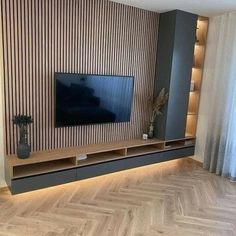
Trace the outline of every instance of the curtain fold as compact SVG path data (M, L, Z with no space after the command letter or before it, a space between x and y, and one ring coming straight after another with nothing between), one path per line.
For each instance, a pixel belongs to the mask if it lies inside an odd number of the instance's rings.
M214 17L210 20L210 24L208 38L208 42L209 48L207 49L206 60L211 60L210 65L211 65L204 75L211 79L212 82L211 91L209 95L207 135L204 156L204 168L208 169L211 172L215 172L216 174L226 176L231 178L231 180L236 180L236 12L228 13L221 16Z

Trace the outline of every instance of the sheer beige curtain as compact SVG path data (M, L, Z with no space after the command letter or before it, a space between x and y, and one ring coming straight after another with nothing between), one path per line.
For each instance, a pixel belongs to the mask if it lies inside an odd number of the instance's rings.
M204 167L210 171L220 175L229 176L232 180L236 180L236 12L232 12L210 19L210 24L208 36L208 46L206 55L203 88L205 87L205 91L203 90L203 96L201 99L201 104L200 111L202 108L203 117L200 117L199 129L203 129L203 122L205 126L205 140L203 136L203 139L205 143L202 152L204 159ZM198 138L201 139L200 135Z

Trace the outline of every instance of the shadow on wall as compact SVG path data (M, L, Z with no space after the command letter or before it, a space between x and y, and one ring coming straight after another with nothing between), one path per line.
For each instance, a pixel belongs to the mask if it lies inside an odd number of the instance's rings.
M4 158L5 154L4 147L4 128L3 111L3 99L2 86L0 86L0 187L2 187L6 186L4 174ZM2 74L0 76L0 85L2 85L3 78ZM2 70L0 68L0 73L3 73L2 72Z
M2 26L1 17L0 19L0 188L6 186L5 180L4 163L5 150L4 149L4 126L3 111L4 107L3 87L3 80L4 76L3 71L3 56L2 37ZM0 13L1 11L1 4L0 6Z
M2 70L0 68L0 74L1 72L0 79L0 188L4 186L6 186L5 180L4 163L5 150L4 149L4 127L3 110L3 97L2 84L3 78L2 74ZM1 57L1 53L0 55Z

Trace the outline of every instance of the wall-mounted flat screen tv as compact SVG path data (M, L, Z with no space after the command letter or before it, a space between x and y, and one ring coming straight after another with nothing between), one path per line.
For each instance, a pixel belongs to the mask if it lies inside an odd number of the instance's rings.
M55 107L56 127L71 126L90 124L121 122L130 122L131 110L133 99L134 81L134 77L130 76L93 75L84 74L62 73L55 73L55 92L56 96Z

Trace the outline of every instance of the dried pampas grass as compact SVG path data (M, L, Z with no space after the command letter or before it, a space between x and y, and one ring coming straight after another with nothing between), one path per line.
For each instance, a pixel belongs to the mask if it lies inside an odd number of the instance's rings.
M152 104L152 114L150 122L153 123L158 115L160 115L163 113L160 110L164 104L165 104L168 99L168 95L170 94L166 93L165 92L165 88L162 88L162 89L157 97L154 98Z

